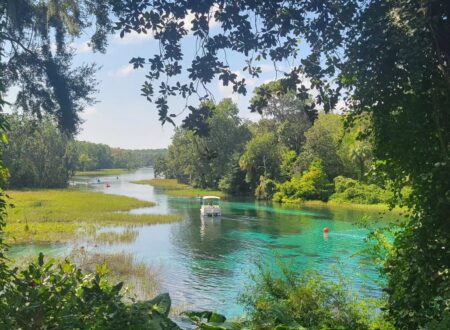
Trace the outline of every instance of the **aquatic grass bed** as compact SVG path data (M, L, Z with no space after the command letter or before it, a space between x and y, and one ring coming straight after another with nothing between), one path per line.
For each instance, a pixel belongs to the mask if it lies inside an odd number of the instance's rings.
M146 180L133 181L132 183L139 184L150 185L158 189L164 190L164 193L170 196L185 197L194 197L208 195L214 195L220 197L225 197L226 195L223 191L214 190L200 189L194 188L188 185L179 183L176 179L150 179Z
M131 299L146 300L154 298L160 292L161 280L162 266L149 265L136 259L131 253L123 252L106 253L102 252L94 252L89 248L83 246L72 249L68 255L52 258L58 263L63 263L67 258L76 263L77 266L85 272L94 273L98 267L106 267L106 277L113 282L124 282L124 287L122 293L126 299ZM9 259L9 265L20 269L29 265L37 256L31 256L22 257L18 259Z
M17 243L27 241L43 242L66 241L76 238L77 231L87 225L137 225L167 223L180 220L178 215L136 214L126 213L131 209L154 206L154 203L123 196L105 194L97 192L78 191L72 190L34 190L32 191L12 191L8 192L14 207L8 207L7 225L5 231L9 243Z
M115 282L123 281L125 285L124 292L125 298L131 299L146 300L151 299L159 293L161 280L160 275L162 271L161 267L155 267L147 264L136 259L134 255L126 252L106 253L95 253L84 247L80 247L72 251L70 258L83 270L87 272L94 272L96 268L105 265L108 272L108 278Z
M102 176L115 175L119 175L128 173L130 172L126 169L122 169L119 168L115 169L103 169L88 171L79 171L75 172L75 176Z
M158 188L167 189L179 190L184 189L191 189L193 188L188 185L179 183L178 180L174 179L145 179L147 180L132 181L132 183L141 184L151 185Z
M109 231L99 233L94 235L94 241L100 243L114 245L112 244L123 243L131 243L135 241L139 233L135 230L128 228L126 228L123 232L119 232Z
M79 225L73 223L51 222L31 222L25 223L19 222L13 223L9 221L5 229L5 234L9 244L28 242L32 241L37 242L52 242L56 241L60 242L72 240L76 236Z

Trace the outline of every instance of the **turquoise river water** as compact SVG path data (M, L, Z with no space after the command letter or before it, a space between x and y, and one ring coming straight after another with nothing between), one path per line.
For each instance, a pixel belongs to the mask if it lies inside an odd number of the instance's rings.
M90 250L131 252L139 260L161 269L162 290L170 293L174 304L187 309L212 309L229 316L238 316L244 311L237 302L237 298L249 284L249 274L255 271L255 263L261 261L271 264L278 259L286 261L298 272L311 268L330 278L336 278L336 272L344 276L353 288L365 296L376 297L380 295L379 278L374 267L361 262L368 258L362 252L366 245L364 239L369 231L357 223L364 219L374 227L382 216L378 213L327 207L308 207L290 208L261 203L248 199L231 199L222 201L222 217L218 219L201 219L199 209L199 202L194 198L169 197L162 191L149 186L134 184L130 181L153 178L153 170L148 168L116 177L101 177L102 182L110 182L110 189L94 183L97 178L77 178L89 189L133 197L158 203L155 207L132 210L133 213L180 214L183 220L176 223L138 227L139 235L134 243L111 246L91 246ZM71 246L51 245L21 245L12 247L10 253L16 258L42 251L48 254L63 255L71 250ZM329 227L328 237L323 234L323 227Z

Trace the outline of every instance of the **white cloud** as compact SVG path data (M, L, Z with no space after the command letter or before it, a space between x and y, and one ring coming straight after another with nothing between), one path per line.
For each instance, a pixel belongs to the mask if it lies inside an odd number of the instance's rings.
M82 118L86 120L87 119L90 117L94 116L97 112L97 108L96 108L92 106L85 108L81 115Z
M209 29L213 29L218 26L219 26L219 22L214 18L214 14L218 11L218 6L214 5L211 10L210 13L209 25ZM184 27L189 31L193 26L192 22L195 18L195 14L190 11L188 13L183 20L179 20L184 22ZM191 34L191 32L188 33Z
M133 65L129 64L122 67L117 70L117 75L123 77L130 75L134 70Z
M125 45L132 44L141 43L153 39L153 34L150 30L146 33L138 33L135 31L131 31L130 33L126 33L123 38L120 38L120 35L118 34L115 35L115 38L119 44Z
M335 112L340 114L347 110L348 108L345 101L343 99L339 99L335 107Z
M71 47L75 49L78 53L85 53L93 51L89 44L89 42L85 41L87 42L75 43L71 43L70 46Z
M50 51L53 53L55 53L57 49L56 43L52 42L50 45Z
M134 71L133 65L129 64L127 64L115 70L110 70L107 72L107 76L110 77L125 77L130 75L135 72Z

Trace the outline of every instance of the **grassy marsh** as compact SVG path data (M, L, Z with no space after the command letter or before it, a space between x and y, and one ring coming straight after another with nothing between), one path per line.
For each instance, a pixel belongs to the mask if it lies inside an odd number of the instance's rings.
M126 212L134 208L155 206L153 202L142 201L128 197L94 192L67 190L37 190L33 191L12 191L8 192L14 207L9 207L5 232L9 243L16 243L29 241L40 242L67 241L76 238L77 231L87 225L138 225L174 222L181 219L177 215L131 214Z
M179 183L176 179L151 179L147 180L134 181L131 183L139 184L150 185L156 188L164 190L165 193L170 196L188 197L192 197L208 195L214 195L220 197L227 196L224 192L216 190L198 189L192 187L188 185Z
M77 171L74 176L99 176L118 175L125 174L129 172L127 169L122 169L119 168L115 169L103 169L88 171Z

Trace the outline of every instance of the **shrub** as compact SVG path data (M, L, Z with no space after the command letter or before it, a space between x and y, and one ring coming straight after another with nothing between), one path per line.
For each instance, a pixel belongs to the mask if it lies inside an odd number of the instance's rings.
M367 204L388 203L393 196L391 192L387 190L383 189L378 186L374 184L365 184L354 179L348 178L341 176L339 176L334 179L335 187L335 193L329 199L342 202L350 202L354 203Z
M256 199L261 200L271 200L276 190L276 185L275 181L272 180L264 177L265 176L261 176L260 179L259 185L256 187L255 194Z
M304 172L302 176L298 177L294 177L290 180L278 185L278 191L274 196L273 200L280 202L291 202L289 203L298 202L304 200L318 200L327 201L332 191L332 187L327 178L326 174L320 161L315 159L311 164L308 170Z
M287 265L282 264L279 269L271 270L261 265L259 267L259 273L253 277L254 282L239 299L247 311L249 328L261 330L266 329L392 329L391 325L384 319L382 314L378 311L379 305L376 301L368 302L362 301L358 296L351 293L343 282L336 283L325 279L316 272L307 272L298 277Z
M40 254L37 263L31 263L24 269L20 271L16 269L10 273L11 277L0 293L2 308L0 312L0 329L180 329L177 325L168 318L171 302L168 294L163 294L152 300L125 304L122 300L121 290L123 283L112 285L106 280L105 276L107 271L105 266L98 267L94 273L85 274L68 261L58 264L51 260L44 263L44 256Z

